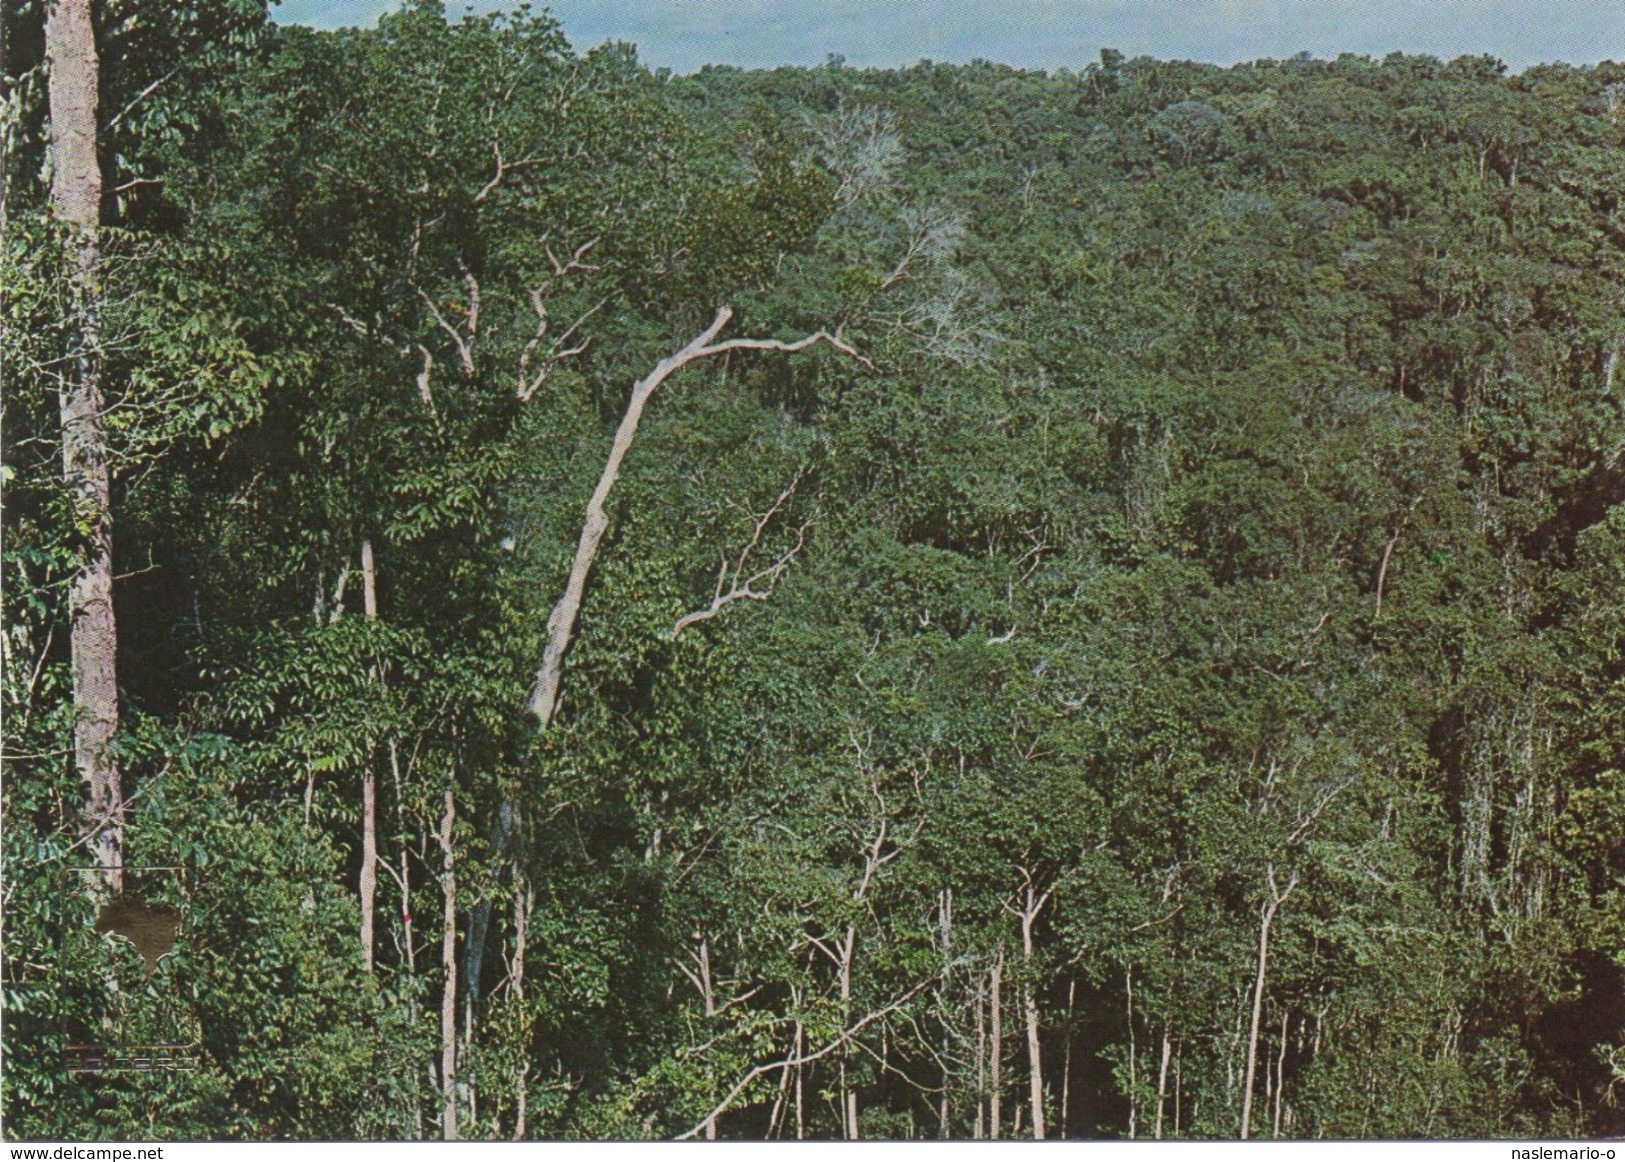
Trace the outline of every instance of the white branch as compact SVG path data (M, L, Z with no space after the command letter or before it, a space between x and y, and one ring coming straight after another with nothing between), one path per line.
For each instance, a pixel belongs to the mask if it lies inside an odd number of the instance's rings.
M545 159L532 155L515 162L504 162L499 142L493 140L492 145L495 162L495 170L492 176L472 199L475 204L480 204L499 187L508 173L539 164Z
M417 384L420 396L425 405L433 410L434 404L430 383L433 366L433 358L428 348L420 344L418 348L422 357L422 368L417 377Z
M556 276L561 276L576 269L595 273L602 268L581 261L587 252L596 246L601 239L594 238L579 246L567 262L561 263L547 243L543 247Z
M547 288L545 284L529 292L530 301L538 319L535 335L527 343L520 354L516 395L521 402L527 402L543 384L555 365L564 360L584 352L590 344L590 337L573 345L566 346L582 325L607 303L608 299L602 299L576 319L561 335L550 344L546 357L533 373L531 369L536 352L546 337L550 319L543 296Z
M428 294L420 287L413 286L439 326L449 335L456 347L465 372L472 374L474 370L471 342L473 337L473 329L471 325L469 338L465 340L463 336L444 316ZM477 322L478 303L476 298L469 308L470 323Z
M674 624L670 636L675 639L687 626L716 617L727 605L742 599L765 601L770 597L783 573L803 547L809 522L803 524L796 530L795 543L770 565L744 577L746 562L758 545L765 529L785 503L794 495L807 470L803 466L765 512L751 516L753 527L751 534L732 565L730 578L730 563L724 553L712 598L707 607L687 613ZM757 589L753 586L766 581L765 589Z
M918 984L888 1004L864 1016L818 1049L799 1056L791 1055L777 1061L754 1067L738 1080L725 1097L697 1124L676 1138L680 1141L691 1139L703 1132L706 1126L714 1122L753 1081L775 1071L801 1066L824 1057L842 1047L866 1027L900 1009L927 987L935 983L935 976Z

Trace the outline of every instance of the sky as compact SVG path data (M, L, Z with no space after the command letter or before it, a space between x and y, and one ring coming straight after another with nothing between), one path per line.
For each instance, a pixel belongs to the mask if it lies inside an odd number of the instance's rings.
M1226 63L1307 52L1321 58L1349 52L1381 56L1393 51L1431 54L1446 59L1466 54L1493 54L1515 70L1548 60L1582 64L1625 59L1625 0L554 0L546 5L579 51L611 39L633 42L645 64L687 74L708 63L755 67L819 64L834 52L855 66L901 67L925 59L957 63L982 58L1027 68L1081 68L1108 46L1128 54ZM398 0L281 0L275 18L325 28L371 24ZM512 6L503 0L475 0L465 6L481 13ZM446 0L450 15L465 9L464 0Z

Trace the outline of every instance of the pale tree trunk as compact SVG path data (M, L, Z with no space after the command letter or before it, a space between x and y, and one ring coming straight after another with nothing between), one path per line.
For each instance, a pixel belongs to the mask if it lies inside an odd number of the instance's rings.
M513 912L515 951L510 973L509 996L513 1003L522 1007L524 998L525 961L527 948L529 918L534 905L534 894L524 873L516 870L514 887ZM523 1140L526 1134L529 1061L523 1063L515 1081L516 1101L516 1118L513 1141Z
M939 922L941 945L944 966L944 983L941 1002L945 1014L947 1010L947 995L952 954L952 919L953 897L952 888L945 888L939 895ZM945 1017L941 1046L942 1059L941 1082L941 1092L939 1096L939 1139L948 1140L951 1136L951 1117L950 1098L951 1076L949 1061L951 1038Z
M1281 1136L1284 1105L1284 1066L1287 1049L1287 1038L1290 1013L1283 1011L1282 1017L1279 1048L1276 1062L1274 1096L1274 1111L1272 1127L1273 1135L1276 1139Z
M1132 980L1132 972L1125 973L1126 1002L1126 1015L1128 1039L1128 1078L1129 1115L1128 1136L1131 1141L1137 1139L1137 1044L1134 1023L1134 1014Z
M375 920L378 862L377 833L377 784L376 755L370 746L363 771L362 836L362 861L359 878L361 921L360 935L364 969L370 973L374 968ZM363 538L360 548L364 613L369 622L378 619L375 562L370 538ZM375 682L379 676L376 666L373 673Z
M403 781L398 746L392 738L387 747L395 795L398 826L401 837L399 852L399 872L393 872L401 892L402 950L409 975L415 982L416 970L408 857L406 841L407 829L405 810ZM416 1015L416 1001L412 1000L413 1011Z
M701 936L695 956L696 972L694 979L701 997L708 1031L712 1028L712 1023L717 1013L710 963L708 938ZM716 1140L717 1134L716 1118L714 1114L704 1122L704 1135L707 1140ZM714 1083L710 1097L714 1102L717 1096Z
M1037 913L1030 912L1024 919L1022 928L1024 960L1029 976L1023 987L1023 1003L1029 1064L1029 1088L1034 1140L1042 1140L1047 1136L1043 1106L1043 1082L1038 1014L1035 991L1031 976L1033 965L1032 916Z
M786 1058L775 1093L774 1103L770 1112L765 1138L770 1141L782 1137L781 1125L791 1091L792 1067L789 1063L798 1055L798 1044L800 1033L800 1024L798 1020L795 1025Z
M987 1039L984 1015L984 986L978 978L975 987L975 1079L976 1105L972 1138L979 1140L985 1137L985 1112Z
M74 710L74 752L76 769L87 786L87 828L94 834L90 847L97 866L112 869L100 882L114 893L121 889L123 803L118 762L111 745L118 727L117 638L113 599L112 522L108 457L104 431L99 322L100 276L99 227L102 177L97 150L99 65L90 0L52 0L47 9L45 36L49 76L50 152L54 214L68 231L74 317L70 326L78 344L59 395L63 468L84 553L69 589Z
M1021 868L1023 879L1021 905L1019 912L1025 977L1021 991L1028 1055L1030 1100L1033 1138L1041 1141L1046 1135L1043 1101L1043 1082L1038 1013L1034 980L1036 976L1034 934L1037 919L1053 893L1054 886L1039 892L1031 869Z
M1274 865L1266 868L1270 893L1261 910L1260 936L1247 1049L1240 1134L1242 1140L1249 1138L1262 1004L1266 984L1269 937L1273 921L1280 907L1288 898L1298 883L1298 873L1294 870L1284 889L1279 888L1276 881Z
M839 1090L845 1138L856 1141L859 1136L857 1093L849 1084L848 1069L852 1051L848 1044L842 1048L839 1063ZM850 1024L853 977L857 929L855 925L849 925L843 944L839 970L839 984L843 1027Z
M800 351L822 341L853 357L857 354L837 337L821 331L790 343L773 340L739 339L713 342L733 316L730 307L720 307L711 323L685 346L658 362L648 375L634 385L599 480L589 500L565 589L550 613L547 625L547 642L529 699L529 708L544 732L549 729L557 709L564 658L572 641L590 570L609 522L606 502L637 432L643 412L654 392L673 374L693 361L734 350Z
M456 1005L457 977L456 956L456 886L453 835L455 808L453 791L449 787L444 794L444 812L439 837L442 854L443 924L442 952L443 990L441 1013L441 1080L443 1102L442 1135L446 1141L459 1138L456 1084Z
M795 1067L795 1104L796 1140L800 1141L805 1139L805 1082L804 1065L800 1061L805 1055L805 1029L802 1021L798 1018L795 1023L795 1033L794 1040L797 1063Z
M1076 981L1075 977L1069 980L1066 1022L1066 1039L1063 1063L1062 1085L1059 1112L1059 1137L1066 1138L1069 1130L1070 1086L1072 1071L1073 1043L1075 1038L1074 1023Z
M1004 953L1002 943L998 949L990 974L990 1061L989 1137L996 1140L1001 1135L1001 1122L1002 1082L1001 1071L1003 1044L1002 1035L1002 1007L1001 1000Z
M1164 1109L1166 1100L1168 1071L1172 1046L1165 1026L1161 1043L1161 1060L1159 1070L1157 1103L1154 1130L1154 1138L1160 1140L1163 1136Z

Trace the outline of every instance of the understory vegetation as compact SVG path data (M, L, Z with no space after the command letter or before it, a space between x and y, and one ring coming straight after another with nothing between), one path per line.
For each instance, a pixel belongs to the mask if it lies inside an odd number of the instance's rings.
M1625 64L1508 70L1491 58L1303 58L1220 67L1118 55L1049 74L990 64L651 72L622 44L577 53L547 15L457 18L422 0L362 31L271 25L257 0L98 0L100 222L63 218L42 0L4 6L4 1119L10 1136L48 1138L1481 1137L1625 1134ZM128 946L100 944L120 970L85 971L81 882L99 850L150 876L185 921L150 978ZM107 744L89 745L78 621L99 545L110 545L118 698ZM84 1037L184 1043L189 1069L82 1069ZM77 474L73 439L101 441L105 498ZM99 391L94 427L68 405Z

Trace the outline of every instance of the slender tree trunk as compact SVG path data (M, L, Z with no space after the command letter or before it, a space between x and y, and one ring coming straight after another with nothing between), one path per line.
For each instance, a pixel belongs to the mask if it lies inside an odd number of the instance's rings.
M1032 926L1036 911L1030 908L1023 918L1022 928L1024 964L1027 974L1022 993L1029 1067L1029 1095L1031 1107L1033 1136L1035 1140L1043 1140L1047 1134L1043 1106L1043 1082L1038 1012L1033 981L1034 957ZM1029 887L1029 905L1033 895Z
M74 754L76 769L87 788L86 827L94 836L89 846L96 865L109 869L100 885L115 893L121 890L123 800L118 763L112 744L118 728L117 639L113 593L110 474L103 421L102 356L99 326L101 259L99 235L102 176L97 150L99 67L91 0L49 0L45 26L52 177L51 195L56 219L66 227L74 318L69 326L76 343L59 396L63 468L82 556L69 588L74 709Z
M986 1080L987 1041L984 1006L984 987L981 981L977 980L975 988L975 1079L976 1107L973 1130L973 1138L980 1140L986 1136L985 1116L987 1091Z
M1279 1048L1276 1063L1274 1093L1273 1136L1278 1139L1281 1135L1284 1100L1284 1064L1287 1048L1289 1013L1284 1011L1282 1017Z
M444 793L444 812L439 836L442 855L443 921L442 957L443 989L441 1012L441 1078L443 1107L442 1135L445 1140L455 1140L459 1138L456 1084L456 1001L457 986L456 943L456 884L453 839L455 808L453 791L449 787Z
M999 1139L1001 1132L1001 1096L1002 1083L1001 1072L1002 1050L1002 1012L1001 997L1004 953L1002 943L998 948L990 976L990 1138Z
M515 948L508 987L510 1000L522 1010L523 1006L529 918L534 905L534 894L523 872L516 869L514 880L513 913ZM523 1140L526 1132L529 1062L525 1059L515 1081L516 1119L513 1141Z
M360 937L365 971L372 972L374 965L375 933L375 916L378 864L377 829L377 784L376 753L369 747L363 772L362 787L362 860L359 878L361 921ZM361 542L360 555L363 585L364 614L370 622L378 618L375 565L371 541L365 537ZM379 672L375 665L373 672L374 681L378 680Z
M770 1112L765 1139L772 1140L781 1137L781 1126L790 1099L793 1065L791 1064L799 1055L797 1051L797 1041L799 1034L799 1022L797 1022L776 1090L774 1102Z
M1277 912L1298 883L1298 874L1294 872L1284 890L1277 890L1273 865L1267 869L1270 893L1261 911L1260 937L1247 1048L1240 1136L1242 1140L1249 1139L1262 1004L1267 975L1268 948L1270 929Z
M1171 1051L1171 1043L1165 1026L1161 1043L1161 1058L1159 1070L1157 1102L1154 1129L1154 1139L1162 1140L1165 1102L1167 1090L1167 1082Z
M1267 968L1269 930L1279 902L1272 898L1265 904L1261 918L1259 949L1256 962L1256 969L1243 1089L1243 1104L1239 1137L1244 1140L1249 1139L1252 1107L1257 1043Z
M848 1069L851 1053L851 1045L842 1047L839 1066L839 1090L846 1138L853 1141L859 1139L858 1102L856 1090L849 1085ZM853 968L857 930L855 925L850 925L843 945L840 972L840 991L843 1028L849 1027L851 1019L851 1000L853 981Z
M1132 982L1132 973L1128 971L1125 975L1126 999L1126 1016L1129 1046L1128 1066L1129 1074L1128 1082L1129 1116L1128 1135L1130 1140L1134 1140L1137 1136L1137 1047L1134 1023L1134 1016Z
M698 357L732 316L726 309L719 311L712 324L684 348L660 361L649 375L635 384L597 485L588 504L565 590L552 610L547 624L548 638L531 696L530 709L544 732L549 728L556 710L564 657L571 643L588 576L599 545L608 527L607 498L619 475L620 468L636 434L646 404L657 388L674 372Z
M1075 1005L1076 977L1069 979L1066 1025L1066 1038L1063 1064L1062 1087L1059 1112L1059 1137L1067 1138L1069 1127L1070 1093L1074 1035L1073 1025Z
M696 954L696 963L698 990L701 996L708 1033L712 1028L712 1020L717 1012L710 965L708 939L702 936ZM715 1141L717 1136L716 1115L715 1111L704 1122L704 1135L707 1140ZM717 1096L716 1085L713 1078L711 1085L710 1099L714 1106Z
M376 834L377 780L373 754L369 752L363 775L362 863L360 872L361 938L364 970L370 973L374 967L375 923L375 908L377 881L377 838Z
M1375 597L1374 616L1380 618L1381 614L1386 578L1392 554L1403 528L1394 528L1385 544L1381 558L1375 586Z
M401 909L402 933L404 945L403 952L409 975L415 982L416 971L414 937L413 933L414 919L411 912L411 905L408 854L405 839L407 833L404 806L402 773L400 768L398 746L392 739L387 746L396 799L397 817L401 837L399 853L399 884L401 891ZM414 1013L416 1002L414 989L413 996Z
M805 1055L804 1037L805 1031L802 1022L798 1019L795 1024L795 1054L797 1062L795 1076L795 1103L796 1137L798 1141L805 1139L805 1101L804 1066L800 1061Z
M950 1097L951 1073L949 1063L950 1037L945 1019L941 1044L942 1065L938 1115L939 1124L938 1135L940 1140L948 1140L951 1136ZM947 1012L946 993L949 984L947 967L951 962L952 915L953 895L951 888L946 888L939 894L939 924L944 970L943 991L943 1013Z

